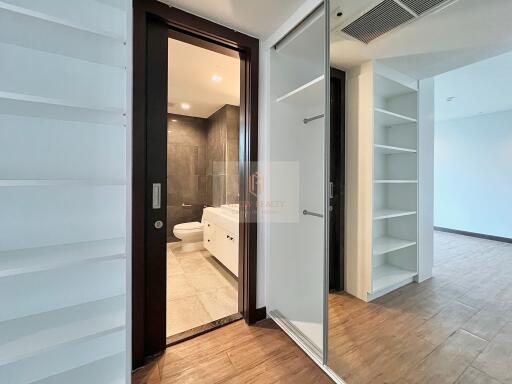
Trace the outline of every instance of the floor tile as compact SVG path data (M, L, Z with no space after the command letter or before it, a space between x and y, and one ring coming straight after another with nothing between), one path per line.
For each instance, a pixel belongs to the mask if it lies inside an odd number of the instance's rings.
M193 296L167 301L167 335L173 335L188 330L212 321L210 316L197 296Z
M494 379L482 372L472 367L468 367L466 371L459 377L455 384L500 384L500 382Z
M417 366L411 370L405 378L408 382L422 384L430 383L443 384L452 384L466 369L477 356L485 349L487 342L465 331L459 330L451 336L439 347L429 355Z
M238 312L238 307L237 292L230 287L225 287L209 292L201 292L198 296L211 318L215 320L234 314Z
M512 322L509 322L504 326L490 342L488 346L476 360L473 364L474 367L505 384L512 383Z

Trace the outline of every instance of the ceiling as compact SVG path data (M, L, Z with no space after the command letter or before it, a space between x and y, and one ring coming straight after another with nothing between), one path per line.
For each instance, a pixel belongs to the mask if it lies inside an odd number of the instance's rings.
M226 104L239 106L240 100L240 59L228 56L173 39L169 39L168 94L168 112L182 115L206 118L210 116L219 109ZM190 109L182 109L182 103L189 104ZM212 80L213 76L217 76L217 81Z
M456 119L512 109L512 73L512 52L473 64L435 77L435 109L436 121ZM450 97L456 98L448 102Z
M165 3L179 8L249 35L262 39L269 37L297 8L305 2L305 0L159 0Z
M438 11L420 18L377 39L367 45L347 37L341 31L339 26L355 19L381 1L379 0L332 0L332 9L341 9L344 15L339 19L331 15L331 23L334 27L331 31L331 61L334 66L343 69L349 69L363 62L375 59L417 79L427 78L482 60L507 52L512 50L512 35L509 30L510 18L512 11L512 0L459 0Z

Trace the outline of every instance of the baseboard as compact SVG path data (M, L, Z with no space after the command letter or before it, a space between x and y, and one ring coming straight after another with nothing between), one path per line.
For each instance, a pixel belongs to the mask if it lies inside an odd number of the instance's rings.
M492 235L483 234L448 228L440 227L435 226L434 229L438 231L457 234L472 237L480 238L490 240L507 243L512 243L512 238L509 238Z
M261 321L266 319L267 318L266 307L260 307L262 308L257 308L255 312L255 322Z

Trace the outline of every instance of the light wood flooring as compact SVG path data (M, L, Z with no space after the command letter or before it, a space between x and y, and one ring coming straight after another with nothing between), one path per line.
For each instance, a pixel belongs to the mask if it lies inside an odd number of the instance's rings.
M254 383L259 384L288 383L292 384L309 383L327 384L332 382L323 373L277 326L272 320L266 320L254 326L249 327L242 320L196 338L168 348L163 356L134 374L132 378L132 384L179 384L183 383L204 384L226 383L237 384Z
M421 284L411 284L369 304L345 294L330 295L330 305L329 366L350 384L373 383L431 383L484 384L512 383L512 245L440 232L435 232L434 278Z
M330 296L330 310L329 365L343 377L348 384L370 383L481 384L512 384L512 245L444 233L435 232L435 261L434 278L421 284L411 284L369 304L344 294ZM259 325L250 328L241 321L169 348L163 356L133 376L133 384L208 383L329 383L330 381L314 363L269 319Z

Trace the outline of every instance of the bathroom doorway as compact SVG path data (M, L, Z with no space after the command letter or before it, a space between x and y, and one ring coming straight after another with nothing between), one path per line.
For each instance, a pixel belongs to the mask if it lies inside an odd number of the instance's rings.
M164 351L166 347L242 318L249 324L267 317L265 309L256 307L257 253L257 189L248 182L257 176L259 44L258 40L162 3L150 0L134 1L133 163L132 280L132 352L133 368L139 367L149 358ZM231 83L230 92L221 90ZM206 154L210 143L210 157ZM184 72L174 75L176 69Z
M168 344L173 344L217 326L242 318L238 304L239 240L239 189L240 129L240 59L237 51L218 52L180 39L181 35L172 33L168 40L168 97L167 172L167 314L166 336Z

